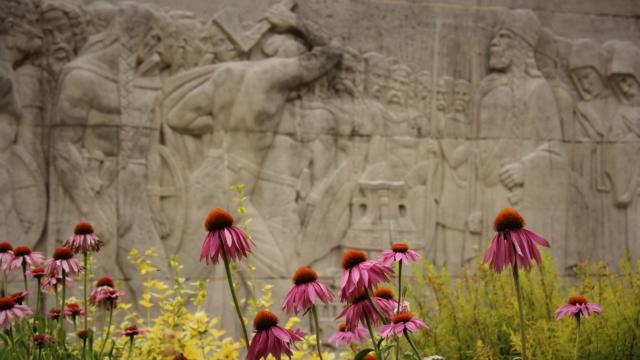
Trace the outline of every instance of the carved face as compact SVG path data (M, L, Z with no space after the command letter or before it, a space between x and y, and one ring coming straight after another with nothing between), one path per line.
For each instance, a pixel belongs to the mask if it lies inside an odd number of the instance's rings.
M357 87L356 88L356 83L359 71L358 68L358 64L357 60L350 56L345 55L343 59L339 69L333 79L332 83L334 90L338 93L346 93L350 95L355 95Z
M389 89L387 97L387 101L391 104L400 105L406 104L407 97L410 81L410 75L403 71L397 71L393 73L389 83Z
M141 63L150 59L154 54L158 54L163 62L168 56L162 52L165 50L161 47L162 43L162 37L160 29L156 26L152 26L150 30L146 35L143 40L141 45L138 50L137 54L138 62Z
M507 30L502 29L498 32L491 42L489 51L490 53L489 65L490 69L498 71L505 71L510 67L512 60L512 54L514 35Z
M595 97L603 91L604 85L601 76L595 68L589 66L587 67L582 67L574 70L572 73L585 99L590 99Z
M614 84L617 88L626 101L632 101L640 96L640 85L638 81L634 75L630 74L616 74L612 76Z
M383 99L383 95L386 88L386 79L387 75L385 69L381 67L375 67L368 69L365 80L365 90L368 95L373 98L379 100Z
M37 52L42 46L42 38L41 34L37 32L35 28L23 23L17 24L13 23L14 27L10 33L10 37L8 40L11 48L19 53L18 58L14 61L18 61L30 54Z
M470 95L468 87L465 85L459 85L455 87L453 96L454 100L454 111L460 113L464 113L467 111Z
M211 31L211 40L212 50L217 62L221 62L230 61L238 58L239 54L235 47L227 37L222 30L214 26Z
M55 9L45 13L42 18L42 25L46 54L51 61L58 63L64 63L68 62L74 57L76 45L74 36L70 22L66 15L60 10Z
M446 112L449 104L449 100L452 96L450 87L442 83L438 83L436 90L436 109L442 112Z

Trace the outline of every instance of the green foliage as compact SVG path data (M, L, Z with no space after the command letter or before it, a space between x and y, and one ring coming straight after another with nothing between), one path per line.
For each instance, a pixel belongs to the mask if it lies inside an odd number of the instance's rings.
M603 314L585 319L581 322L579 349L579 359L640 359L640 262L634 267L627 262L622 262L618 273L611 272L604 264L582 264L575 268L576 277L561 278L549 256L544 255L542 264L533 268L531 272L521 272L526 323L527 351L530 359L573 359L575 355L576 321L572 318L565 318L556 322L554 313L556 308L566 303L570 295L584 295L591 302L602 305ZM442 268L438 268L428 261L415 265L413 271L412 287L408 287L408 299L412 306L412 311L430 325L430 330L413 337L423 354L438 354L448 359L511 359L520 358L519 323L517 301L512 277L509 268L499 275L482 265L478 256L469 269L463 268L453 277Z

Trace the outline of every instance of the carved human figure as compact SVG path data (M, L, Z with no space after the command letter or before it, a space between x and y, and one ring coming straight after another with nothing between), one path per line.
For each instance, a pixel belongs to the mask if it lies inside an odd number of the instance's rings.
M47 0L40 6L40 21L44 36L44 46L45 62L49 75L55 79L64 65L74 59L86 41L87 37L85 23L80 8L68 2L59 0Z
M617 109L611 119L610 131L603 146L601 168L603 180L611 190L611 197L608 202L609 206L605 208L605 231L607 242L607 259L611 265L615 265L616 260L622 258L627 250L637 253L639 248L638 231L633 225L640 214L640 206L638 197L640 193L640 48L631 42L625 41L608 41L604 46L610 55L610 60L608 68L608 78L621 105Z
M296 29L314 46L311 50L292 58L273 58L256 61L226 62L184 73L179 79L190 77L196 80L192 85L178 82L180 89L164 89L168 97L163 98L162 110L163 122L176 132L198 136L209 133L215 129L224 129L223 150L227 159L227 184L244 183L246 193L251 194L260 173L264 155L272 144L280 119L280 114L291 92L323 75L339 61L341 53L311 30L314 26L281 8L278 12L270 12L268 17L277 31L285 31ZM257 265L266 274L287 272L281 267L284 262L272 261L280 256L282 245L274 244L271 249L274 257L256 257ZM189 251L194 246L186 245L182 250ZM265 225L254 223L255 227ZM168 84L173 84L173 80L169 79Z
M387 83L389 67L389 59L377 52L369 52L363 55L365 62L366 72L364 84L365 94L369 97L381 103L383 103L385 99L385 95L387 91Z
M427 70L416 73L414 77L414 90L416 93L417 104L417 109L421 111L426 114L431 112L432 90L432 78L430 73Z
M59 242L65 239L80 218L92 222L98 235L106 243L101 255L113 262L100 262L98 271L127 279L130 292L134 296L140 287L140 280L127 257L132 248L144 249L155 248L158 254L154 264L163 276L167 274L167 259L157 229L162 229L163 225L151 208L147 196L147 159L154 133L158 131L150 115L154 99L160 88L157 70L164 66L156 64L159 58L161 29L165 26L148 8L128 2L118 9L117 21L104 48L84 55L65 66L60 78L59 96L57 101L52 134L53 149L50 193L51 197L49 230L50 241Z
M511 10L506 13L490 45L489 67L492 73L483 79L480 87L478 149L479 206L484 217L484 235L491 232L491 214L496 214L504 207L515 207L527 216L528 225L547 235L549 239L560 238L564 233L566 206L564 199L567 184L566 163L563 148L556 142L561 139L561 129L552 91L540 72L535 68L534 49L540 28L538 17L531 10ZM550 190L547 179L554 179L554 186ZM559 263L564 263L563 254L557 254ZM550 210L549 203L555 203Z
M19 81L25 79L16 68L27 63L30 58L39 52L41 44L41 36L36 30L35 10L31 1L6 1L0 4L0 190L0 237L31 246L36 245L43 230L46 212L43 208L47 201L44 189L44 179L40 165L34 157L33 142L25 140L34 136L33 112L40 109L30 109L34 104L24 96L39 97L39 87L34 88L35 94L25 94L25 88L29 83Z
M437 225L436 232L430 253L432 258L436 263L446 265L451 271L455 271L461 266L466 265L473 255L473 247L475 236L471 233L468 221L473 204L471 185L473 180L472 175L473 146L469 139L472 134L473 128L469 115L471 91L471 85L467 80L457 79L452 85L446 84L441 84L441 90L444 95L452 87L451 101L442 95L441 104L451 103L452 110L444 119L444 124L442 130L442 136L438 141L442 164L439 168L438 190Z
M450 114L453 110L453 95L455 80L449 76L442 76L436 85L435 98L435 112L432 116L433 135L436 137L442 137L444 133L444 128L447 122L446 119L448 114Z

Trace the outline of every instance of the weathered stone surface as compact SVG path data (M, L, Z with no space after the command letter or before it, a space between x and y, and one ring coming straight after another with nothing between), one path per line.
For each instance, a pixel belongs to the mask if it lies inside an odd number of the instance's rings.
M221 267L205 266L196 261L204 232L202 222L209 208L237 208L230 185L243 183L249 230L256 242L252 274L241 272L244 281L252 277L276 284L274 298L281 299L293 270L302 265L312 265L328 282L340 275L339 260L344 248L360 248L374 256L393 241L407 241L437 263L454 270L468 263L475 251L484 249L495 214L503 207L515 207L526 217L528 226L551 240L554 260L566 274L581 260L603 260L613 265L628 252L636 260L640 254L640 30L637 19L640 11L634 1L487 1L372 1L188 1L123 2L54 0L0 0L0 237L50 250L69 236L76 222L89 220L107 245L100 256L98 271L126 279L131 295L139 288L139 279L126 257L131 248L156 247L159 272L166 275L168 256L177 253L189 278L212 278L210 304L224 314L231 314ZM320 311L327 320L335 316L335 308Z

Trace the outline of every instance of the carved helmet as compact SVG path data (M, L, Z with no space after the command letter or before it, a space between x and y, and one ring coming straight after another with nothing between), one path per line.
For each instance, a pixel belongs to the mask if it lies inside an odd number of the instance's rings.
M535 47L538 40L539 33L541 28L541 25L537 16L533 11L526 9L509 10L503 17L498 29L499 30L507 30L517 35L521 39L523 40L532 47Z
M604 49L610 56L610 62L606 73L607 75L624 74L633 75L638 80L640 80L640 48L631 42L627 41L620 41L612 40L607 42L603 45Z

